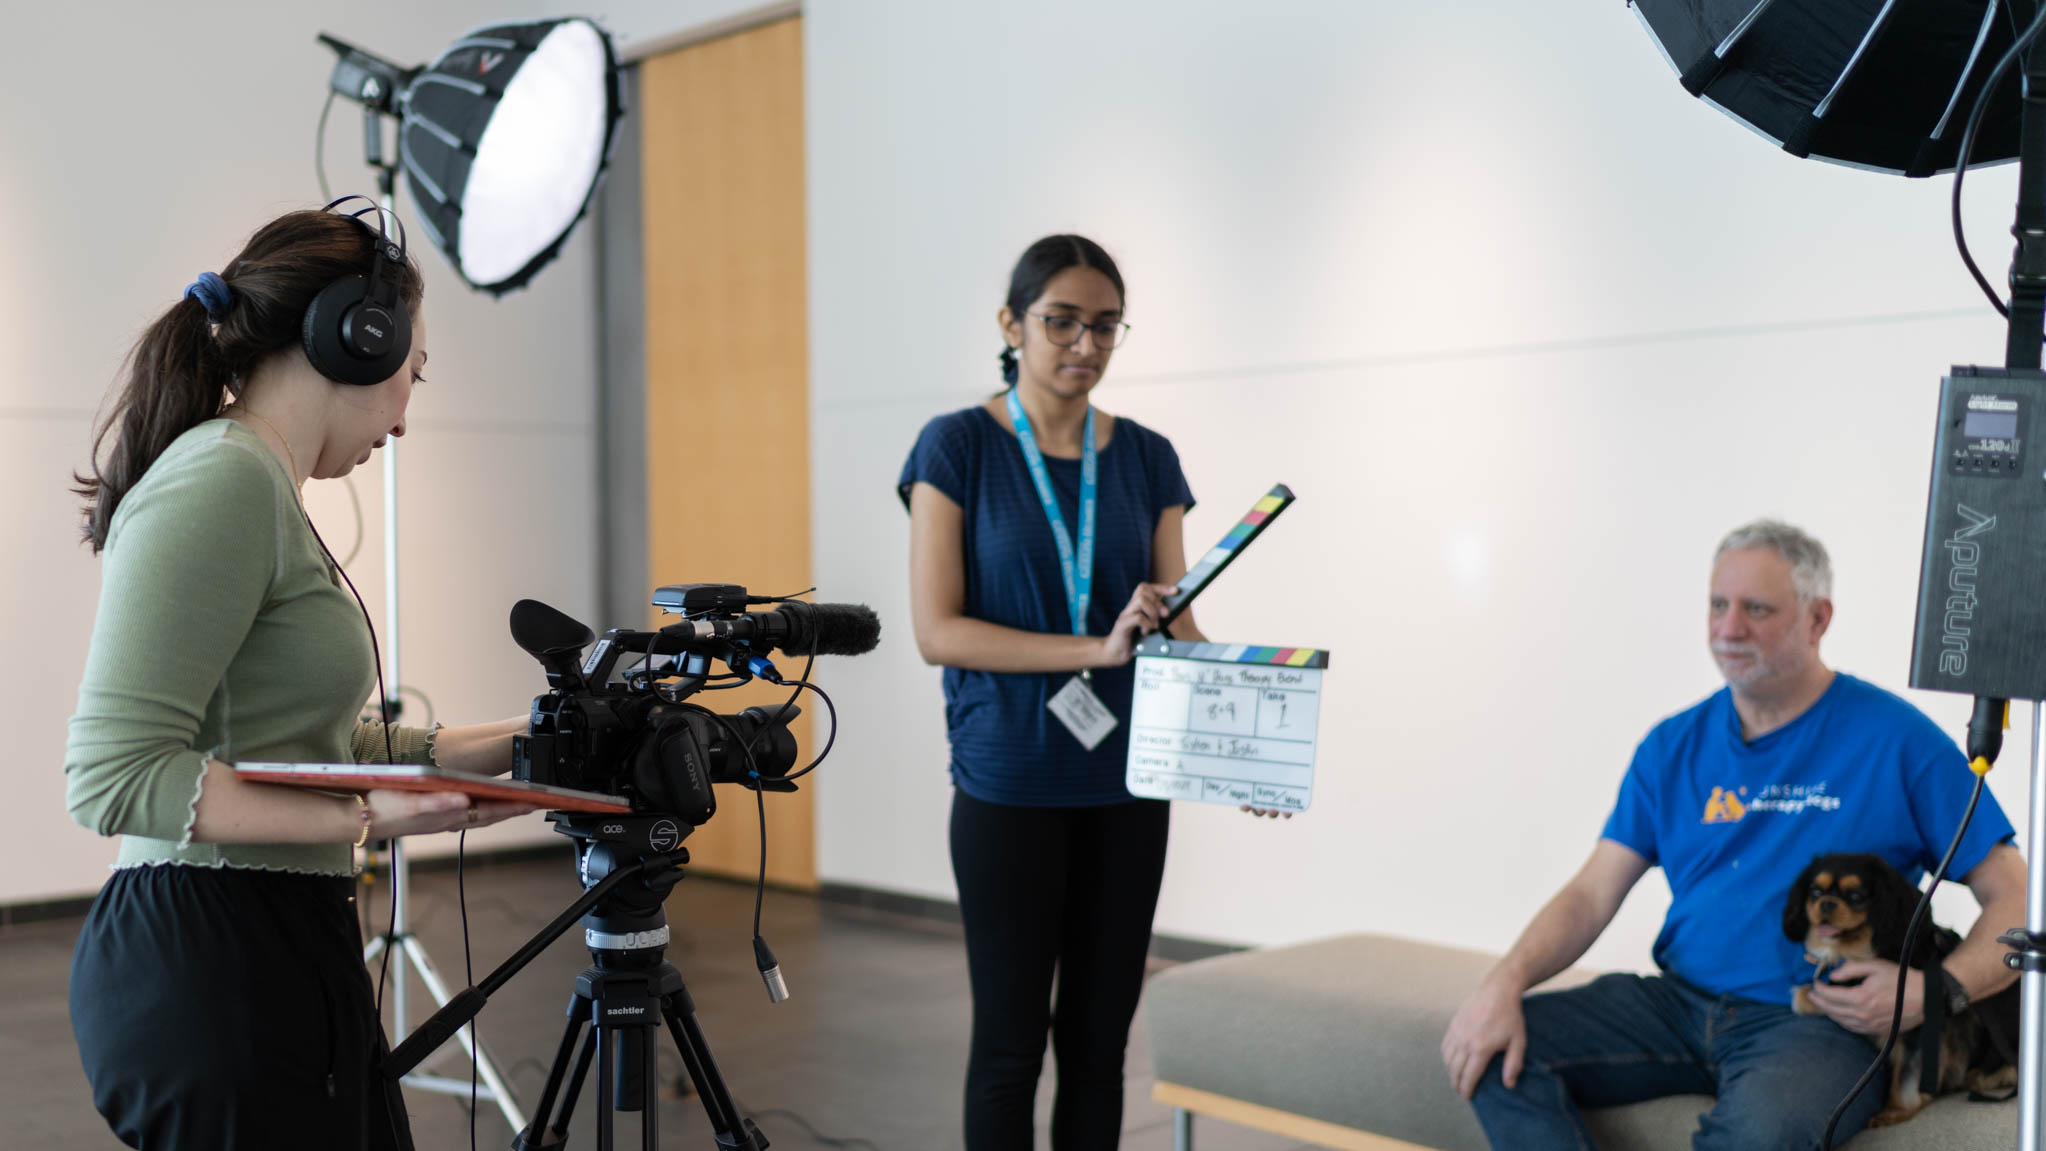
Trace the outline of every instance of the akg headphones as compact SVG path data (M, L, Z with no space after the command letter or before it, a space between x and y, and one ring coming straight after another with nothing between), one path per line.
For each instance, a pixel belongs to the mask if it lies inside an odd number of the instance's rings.
M412 347L412 319L401 298L406 251L403 223L398 221L399 239L393 243L384 227L385 210L367 196L351 195L334 200L324 207L330 211L352 200L364 200L370 207L345 214L360 223L363 215L375 212L378 222L371 273L338 278L319 292L305 312L302 329L303 347L310 364L325 377L344 384L370 387L395 375L404 364Z

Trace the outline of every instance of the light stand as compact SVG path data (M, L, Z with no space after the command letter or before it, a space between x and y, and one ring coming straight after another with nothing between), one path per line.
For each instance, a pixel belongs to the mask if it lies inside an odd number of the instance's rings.
M2021 1018L2019 1078L2019 1151L2046 1151L2046 1081L2042 1055L2046 1055L2046 700L2034 698L2028 830L2028 897L2025 929L2008 931L2001 939L2014 950L2005 962L2021 973ZM2013 233L2017 241L2011 269L2006 352L2006 367L2038 370L2042 363L2042 339L2046 339L2046 51L2036 45L2024 54L2018 190ZM2035 7L2020 3L2016 10Z
M2002 938L2015 950L2005 961L2021 971L2021 1019L2019 1079L2019 1151L2042 1151L2042 1052L2046 1049L2046 964L2042 964L2042 943L2046 943L2046 860L2046 796L2041 795L2046 783L2046 702L2033 701L2031 793L2026 843L2030 847L2026 925L2023 931L2012 930Z
M394 112L399 94L417 70L404 70L324 34L319 39L339 55L331 83L334 90L363 104L365 162L376 171L380 208L394 214L397 166L385 154L383 117ZM369 942L364 953L365 964L374 963L388 949L395 952L396 963L390 982L394 1042L403 1042L409 1027L408 966L439 1009L450 1002L450 995L426 949L409 927L409 874L402 837L386 842L391 908L387 929ZM398 440L390 437L383 446L383 500L386 670L389 679L384 705L392 722L400 713L402 684L398 520ZM514 1133L525 1129L526 1119L493 1059L481 1048L472 1024L462 1027L457 1036L481 1083L421 1072L407 1075L401 1082L418 1089L462 1097L475 1096L493 1101Z
M363 106L365 160L377 173L380 205L388 213L394 204L397 172L404 170L418 209L415 221L472 287L499 295L520 287L555 256L590 205L624 109L616 56L608 33L587 18L571 17L494 25L474 30L452 44L430 66L405 68L323 33L318 40L337 54L329 91ZM409 878L401 839L388 845L393 923L366 950L366 960L401 952L393 988L396 1036L402 1039L408 1025L407 965L441 1006L450 1002L445 986L407 922ZM402 684L397 525L398 453L395 438L383 448L387 671L386 715L395 719ZM515 1132L527 1125L502 1077L466 1026L460 1039L487 1091ZM467 1095L471 1083L434 1076L407 1076L404 1082L433 1091ZM398 124L395 154L385 153L384 118Z

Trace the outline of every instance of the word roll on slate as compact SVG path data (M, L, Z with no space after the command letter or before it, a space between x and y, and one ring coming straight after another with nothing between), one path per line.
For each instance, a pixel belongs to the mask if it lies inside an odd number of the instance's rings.
M1242 805L1291 812L1305 811L1312 799L1313 768L1321 686L1329 655L1321 650L1184 642L1155 633L1138 644L1125 785L1133 796Z

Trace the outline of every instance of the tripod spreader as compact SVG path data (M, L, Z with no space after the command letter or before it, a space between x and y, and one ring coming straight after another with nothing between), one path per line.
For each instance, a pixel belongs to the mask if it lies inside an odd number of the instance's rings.
M382 1074L396 1082L478 1015L491 995L594 907L629 880L647 874L649 887L663 892L682 878L681 866L689 860L687 851L649 855L623 864L590 887L552 921L476 985L459 992L388 1055L381 1063Z

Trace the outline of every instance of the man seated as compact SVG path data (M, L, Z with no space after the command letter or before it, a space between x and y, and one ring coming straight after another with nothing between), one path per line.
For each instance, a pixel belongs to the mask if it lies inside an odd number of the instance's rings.
M1820 543L1790 525L1764 520L1736 529L1719 544L1710 581L1709 640L1727 688L1657 725L1638 746L1600 839L1582 869L1545 905L1453 1019L1440 1049L1454 1087L1471 1102L1494 1148L1522 1151L1596 1146L1579 1111L1687 1092L1717 1096L1693 1140L1696 1149L1803 1149L1817 1146L1831 1113L1871 1061L1890 1025L1899 971L1895 964L1874 960L1843 963L1809 993L1824 1015L1792 1012L1792 988L1813 981L1814 969L1781 927L1788 888L1815 856L1838 851L1878 853L1915 882L1938 863L1961 820L1974 780L1955 742L1908 702L1822 663L1818 648L1832 618L1830 561ZM2012 983L1997 934L2025 920L2026 877L2011 823L1986 793L1951 868L1973 891L1983 914L1928 989L1917 971L1907 978L1904 1029L1918 1026L1927 994L1982 998ZM1579 989L1522 996L1578 959L1606 927L1637 880L1658 864L1668 877L1673 899L1653 952L1660 975L1609 974ZM1885 1104L1887 1076L1872 1082L1843 1117L1835 1137L1843 1142Z

